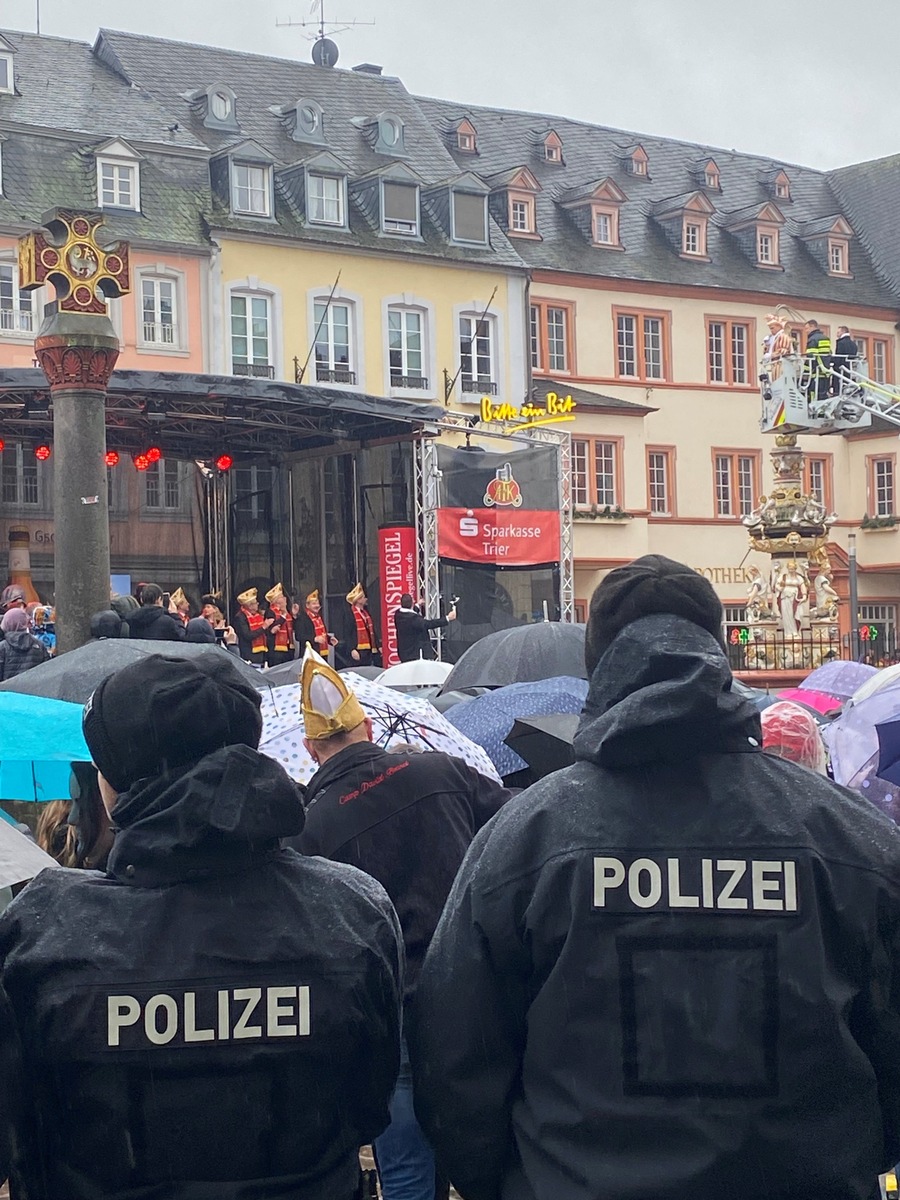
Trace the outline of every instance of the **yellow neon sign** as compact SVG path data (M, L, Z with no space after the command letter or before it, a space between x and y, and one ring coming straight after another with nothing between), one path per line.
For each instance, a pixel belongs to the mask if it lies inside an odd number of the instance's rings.
M518 428L530 428L536 426L560 423L575 420L574 414L577 406L571 395L563 397L554 392L548 392L546 399L546 406L542 407L529 403L522 406L517 406L507 403L495 403L487 396L481 398L480 419L485 422L499 421L504 422L520 421L525 422Z

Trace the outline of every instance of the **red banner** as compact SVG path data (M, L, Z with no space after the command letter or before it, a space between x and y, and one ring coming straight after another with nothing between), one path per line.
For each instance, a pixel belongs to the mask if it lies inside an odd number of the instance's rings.
M380 576L382 588L381 607L381 629L382 661L385 668L398 663L395 626L393 614L400 605L400 598L403 593L408 593L416 600L418 589L416 542L416 532L414 526L400 525L379 528L379 548Z
M437 513L438 551L440 556L460 561L501 566L528 566L558 562L561 549L560 513L550 510L492 509L440 508Z

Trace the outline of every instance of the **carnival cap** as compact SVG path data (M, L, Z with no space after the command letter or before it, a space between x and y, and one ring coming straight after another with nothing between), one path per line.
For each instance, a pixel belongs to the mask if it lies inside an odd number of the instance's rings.
M254 587L246 590L237 596L238 603L242 605L255 601L258 597L258 589Z
M189 603L188 599L180 585L175 592L171 594L171 603L175 605L176 608L184 604Z
M281 598L285 595L282 583L280 582L275 585L267 592L265 594L266 601L270 603L277 598Z
M305 602L307 606L320 603L320 601L318 589L315 589L306 596Z
M339 674L307 644L301 667L301 707L306 738L313 741L324 740L343 732L349 732L356 728L366 719L366 715L355 693L347 687Z
M365 597L365 592L360 582L357 582L353 589L347 594L346 599L351 605L356 603Z

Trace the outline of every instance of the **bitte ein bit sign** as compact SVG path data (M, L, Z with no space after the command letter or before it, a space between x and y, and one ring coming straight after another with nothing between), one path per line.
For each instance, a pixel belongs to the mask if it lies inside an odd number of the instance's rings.
M482 397L480 419L484 422L525 422L517 427L522 429L571 421L575 420L576 403L570 395L563 397L554 392L548 392L545 407L527 403L520 407L507 403L495 403L487 396Z

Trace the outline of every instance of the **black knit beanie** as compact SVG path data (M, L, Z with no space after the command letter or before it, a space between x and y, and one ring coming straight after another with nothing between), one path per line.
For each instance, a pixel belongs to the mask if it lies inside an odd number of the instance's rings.
M611 572L596 589L591 600L585 639L585 660L589 678L603 654L621 630L638 619L654 614L669 614L686 619L706 630L722 643L723 606L709 581L688 566L660 555L647 555Z
M128 666L101 682L85 706L83 721L84 736L96 767L118 793L126 792L136 781L186 767L221 747L241 744L257 748L261 734L260 695L233 664L229 655L212 651L189 659L152 655Z

